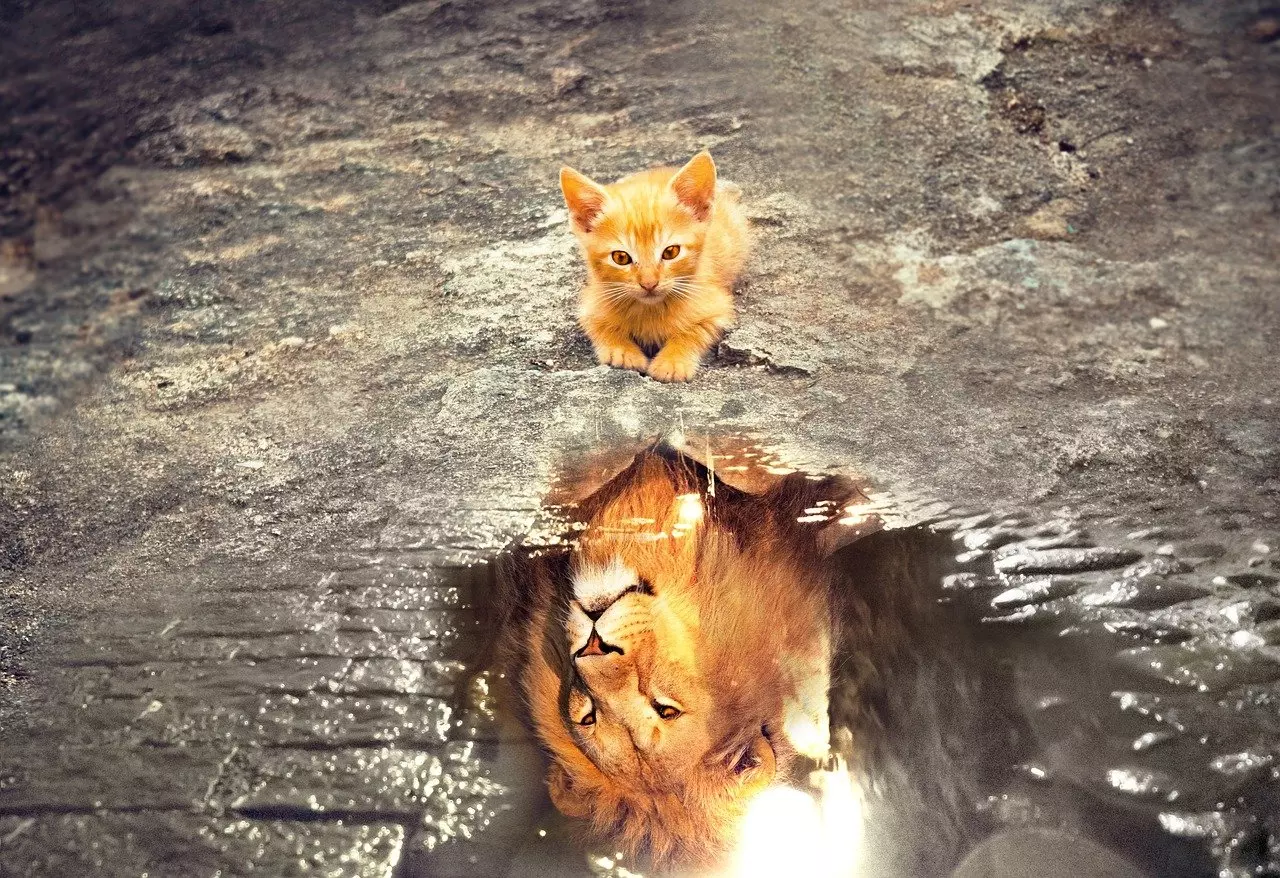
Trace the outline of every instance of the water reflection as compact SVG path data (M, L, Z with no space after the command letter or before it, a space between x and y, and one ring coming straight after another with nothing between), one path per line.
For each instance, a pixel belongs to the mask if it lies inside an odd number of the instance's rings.
M760 491L741 491L686 454L663 445L638 455L628 467L565 512L576 538L565 547L541 547L514 556L503 572L503 650L508 670L528 709L528 720L551 759L546 784L558 810L589 825L596 838L662 866L706 867L727 863L752 800L765 789L791 779L829 757L828 686L833 652L829 554L823 534L857 495L852 486L838 479L780 475Z
M549 499L550 522L498 566L502 667L500 703L518 706L547 762L539 770L553 806L591 841L564 842L561 823L537 817L538 840L518 852L508 875L772 875L784 873L868 877L1264 874L1275 862L1273 728L1270 664L1208 669L1192 646L1240 637L1241 601L1208 597L1187 578L1192 562L1126 545L1100 546L1070 513L1048 522L867 495L845 480L799 473L756 448L721 442L713 456L661 445L628 458L592 462ZM1199 693L1231 686L1232 699L1209 703ZM1171 689L1193 672L1198 691Z

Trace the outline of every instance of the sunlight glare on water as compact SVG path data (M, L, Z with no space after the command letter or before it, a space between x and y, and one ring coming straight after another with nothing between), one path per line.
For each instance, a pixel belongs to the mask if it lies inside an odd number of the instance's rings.
M820 810L816 802L806 794L791 787L775 787L763 791L751 804L743 823L735 878L763 878L784 873L822 874L822 823Z
M676 498L677 506L677 521L673 528L673 536L681 536L694 528L704 519L704 509L701 496L697 493L687 493L680 495Z
M785 874L801 874L826 878L855 878L862 835L862 804L851 775L840 765L835 770L820 772L815 780L821 794L821 804L806 793L791 787L774 787L764 791L754 799L744 820L735 863L734 878L763 878Z

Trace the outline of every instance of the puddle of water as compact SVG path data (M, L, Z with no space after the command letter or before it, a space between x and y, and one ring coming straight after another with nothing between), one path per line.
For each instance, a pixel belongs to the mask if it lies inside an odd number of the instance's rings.
M533 808L495 874L775 874L799 869L821 875L897 876L1055 874L1197 875L1248 874L1275 867L1273 762L1280 728L1242 718L1235 732L1252 731L1252 746L1216 758L1230 731L1207 737L1192 730L1183 703L1212 691L1255 702L1243 715L1271 705L1277 673L1269 657L1217 661L1223 606L1183 576L1191 567L1169 556L1098 544L1072 518L1036 523L1014 516L940 514L922 524L836 480L807 477L757 449L742 445L716 457L715 475L668 451L642 456L585 499L581 479L497 579L506 590L507 694L545 758L526 757L523 783L545 771L551 799ZM662 616L683 600L692 610L674 622Z
M129 612L94 621L83 640L53 650L42 680L49 702L0 749L0 874L192 875L313 870L364 876L656 875L652 853L682 875L713 862L739 878L790 871L832 876L999 875L1032 861L1039 875L1102 873L1123 857L1150 875L1259 875L1280 872L1279 596L1269 567L1228 568L1224 546L1182 542L1155 532L1117 533L1065 513L1049 521L864 493L844 481L812 477L751 442L719 442L711 472L672 454L600 454L556 486L543 509L484 510L430 503L432 520L393 523L341 555L198 572L191 581L135 585ZM526 531L522 546L499 557L502 534Z

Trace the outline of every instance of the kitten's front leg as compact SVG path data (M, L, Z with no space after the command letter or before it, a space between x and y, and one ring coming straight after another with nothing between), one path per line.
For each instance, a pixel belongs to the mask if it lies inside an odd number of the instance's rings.
M643 372L649 367L649 359L630 336L613 326L592 321L583 321L583 328L592 343L596 356L601 364Z
M658 381L667 382L685 382L691 380L700 365L702 357L720 336L720 331L718 327L699 324L669 338L653 359L648 365L647 374Z

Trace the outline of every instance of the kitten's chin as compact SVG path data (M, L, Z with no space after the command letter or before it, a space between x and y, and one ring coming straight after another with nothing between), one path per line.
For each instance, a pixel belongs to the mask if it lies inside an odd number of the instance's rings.
M652 292L641 290L632 293L633 297L638 303L645 305L658 305L667 299L667 293L661 290L656 290Z

